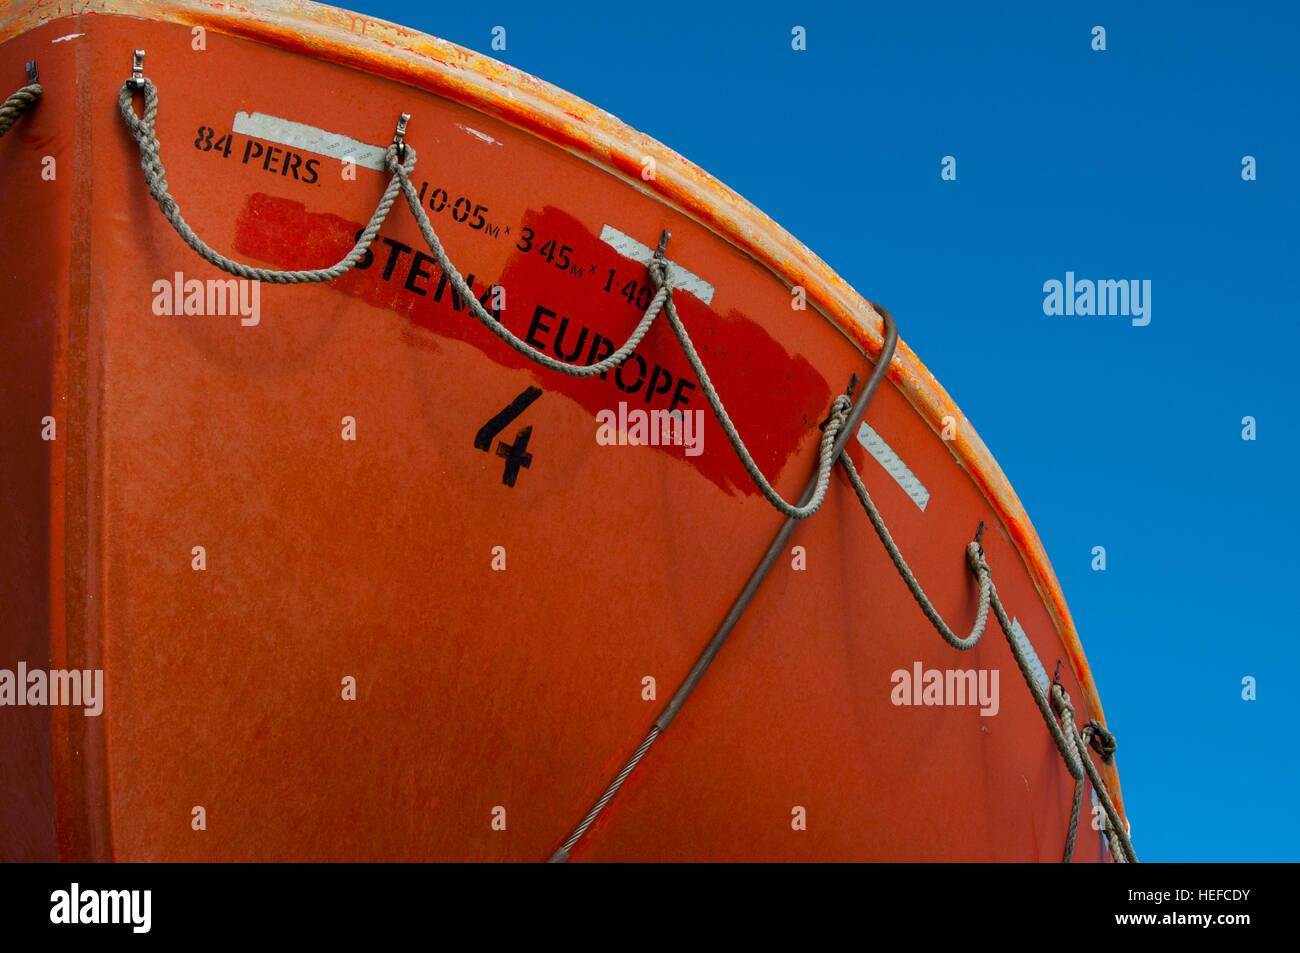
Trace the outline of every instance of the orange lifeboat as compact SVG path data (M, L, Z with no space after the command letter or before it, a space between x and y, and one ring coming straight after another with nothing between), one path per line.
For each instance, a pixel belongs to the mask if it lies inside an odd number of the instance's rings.
M11 860L1134 860L1099 696L1059 585L1027 514L969 422L877 308L769 218L674 152L545 82L430 36L306 2L10 3L0 23L0 76L17 88L35 61L40 87L0 141L0 176L7 185L0 435L7 474L0 552L4 613L0 666L0 858ZM269 272L330 270L290 282ZM951 628L945 641L918 601Z

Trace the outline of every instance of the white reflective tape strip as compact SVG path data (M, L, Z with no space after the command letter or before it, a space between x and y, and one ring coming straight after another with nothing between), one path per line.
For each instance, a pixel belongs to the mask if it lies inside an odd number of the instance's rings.
M234 118L232 129L236 133L342 161L349 159L358 166L379 171L385 171L386 147L379 147L364 143L343 135L330 132L312 126L257 112L250 113L239 111Z
M601 240L608 244L622 255L638 262L649 265L655 251L610 225L604 225L600 236ZM714 286L669 259L668 264L669 275L674 288L690 293L706 304L710 304L715 291Z
M501 146L502 144L489 135L472 128L459 123L455 123L456 126L471 135L487 143Z
M1050 680L1046 670L1042 664L1026 634L1016 618L1012 619L1012 634L1015 641L1027 658L1031 671L1045 694L1049 691Z
M857 434L858 441L895 480L908 496L924 511L930 498L930 492L912 472L898 455L867 423L863 422Z

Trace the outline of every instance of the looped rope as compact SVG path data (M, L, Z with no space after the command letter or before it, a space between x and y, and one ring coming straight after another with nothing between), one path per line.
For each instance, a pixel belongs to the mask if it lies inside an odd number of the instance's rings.
M834 443L851 410L851 401L844 395L839 395L833 403L820 445L817 481L813 495L806 505L800 506L788 503L771 485L756 464L726 411L711 380L678 315L673 301L670 297L665 305L665 313L682 349L685 354L718 421L741 462L755 484L771 505L788 518L802 520L816 512L824 501L829 486L830 472L834 464ZM665 269L651 270L651 281L661 282L667 287Z
M387 165L394 174L362 235L344 258L329 268L283 271L252 267L233 260L215 251L197 236L183 218L176 202L168 192L165 169L159 154L160 146L155 129L158 110L158 92L152 81L142 77L138 82L144 101L144 113L138 117L134 110L135 80L126 80L119 94L119 108L123 119L137 142L141 156L141 164L150 193L179 236L205 260L226 272L243 278L272 283L313 283L333 280L354 267L370 247L396 199L399 184L395 170L409 171L415 164L415 152L408 145L405 158L399 165L395 146L390 146L386 154Z
M20 88L6 99L0 106L0 137L4 136L19 118L40 99L43 94L43 86L38 83L31 83Z
M546 368L575 378L587 378L606 373L622 364L642 341L656 318L670 297L672 288L667 282L657 290L641 320L625 343L606 358L593 364L577 365L554 359L523 341L503 326L496 316L487 311L450 260L430 221L418 194L409 179L409 169L398 168L394 174L433 258L461 300L467 304L470 314L492 333L518 353Z
M536 350L504 327L477 299L449 258L432 226L423 204L404 171L397 171L397 176L422 235L436 263L477 320L518 353L547 368L573 377L592 377L620 365L637 347L661 310L665 313L678 342L692 367L715 416L750 477L763 495L778 511L789 518L805 519L820 508L828 490L835 440L847 417L852 403L841 394L833 404L821 441L816 489L812 498L803 506L791 504L781 497L758 468L726 411L676 311L671 294L672 286L662 244L649 263L649 274L656 292L642 320L624 345L604 360L591 365L575 365L556 360Z
M833 461L833 445L848 416L851 402L842 395L835 400L821 439L816 487L813 497L803 507L789 503L774 489L759 469L729 417L677 313L672 300L672 285L661 245L649 265L649 274L656 291L642 318L625 343L605 359L591 364L577 365L553 359L517 337L483 306L449 259L409 178L416 161L415 149L405 142L388 146L385 163L392 177L373 216L352 250L336 264L326 269L279 271L252 267L225 257L202 241L184 220L174 199L169 195L155 127L158 110L158 92L152 81L142 76L125 81L119 94L119 107L123 119L138 143L142 167L151 195L180 237L205 260L226 272L246 278L277 283L327 282L352 269L367 251L401 190L437 265L476 320L515 351L547 369L578 378L592 377L618 367L636 350L660 312L665 310L672 328L722 428L749 475L767 500L782 514L792 519L804 519L819 510L827 493ZM144 114L135 114L134 97L138 90L144 97Z
M1110 732L1099 722L1095 719L1091 719L1081 731L1081 735L1084 739L1103 759L1108 764L1112 762L1114 754L1118 747L1115 735Z
M978 580L978 601L975 619L969 636L963 639L954 633L929 600L907 563L879 513L848 454L845 450L840 456L840 461L853 488L872 525L903 580L925 615L948 644L961 651L969 650L979 642L986 627L989 606L995 591L989 568L979 544L973 541L967 545L967 564Z

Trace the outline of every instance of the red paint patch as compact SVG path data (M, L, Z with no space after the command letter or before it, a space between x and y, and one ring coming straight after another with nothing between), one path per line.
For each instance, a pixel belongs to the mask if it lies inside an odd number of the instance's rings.
M630 409L704 410L704 454L687 458L679 445L657 448L687 462L728 492L757 492L718 423L664 315L660 316L632 357L619 369L596 378L576 379L539 367L485 330L457 298L424 250L381 235L372 246L373 260L330 283L337 290L407 317L414 325L443 337L470 343L499 365L532 371L547 390L562 392L594 415L601 410L617 410L620 400ZM477 274L470 260L457 263L476 295L489 303L490 287L499 284L506 289L505 327L537 349L570 363L591 364L625 342L644 312L638 305L650 296L645 266L624 258L564 211L549 207L524 221L534 236L528 252L515 251L500 278ZM719 315L690 293L676 292L676 307L735 425L761 470L774 480L798 444L825 417L832 397L827 382L807 360L789 354L762 326L733 310ZM258 193L249 196L235 227L237 252L279 267L311 268L331 265L350 249L362 225L328 213L308 213L302 203ZM584 268L581 278L558 266L560 245L567 245L569 263ZM553 238L556 242L549 259L538 250ZM634 283L631 303L619 292ZM502 238L517 243L519 234Z

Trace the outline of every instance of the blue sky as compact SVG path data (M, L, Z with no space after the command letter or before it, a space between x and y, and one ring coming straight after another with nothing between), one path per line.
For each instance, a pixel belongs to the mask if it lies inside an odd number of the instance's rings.
M1297 104L1300 70L1293 48L1300 17L1293 5L1093 4L902 5L734 4L483 3L449 6L391 0L353 0L346 6L483 51L599 105L717 176L792 232L866 296L891 308L907 341L952 394L1004 468L1038 529L1064 587L1120 746L1118 758L1137 851L1144 860L1300 860L1294 797L1300 781L1291 727L1300 669L1294 596L1300 576L1300 526L1295 499L1295 401L1288 386L1300 351L1297 308L1288 283L1297 276ZM1044 316L1042 283L1071 271L1081 278L1138 278L1152 281L1151 324L1134 328L1126 318ZM1091 571L1091 549L1106 547L1108 570ZM807 29L807 51L791 51L791 28ZM489 49L496 24L507 29L507 50ZM955 156L957 180L941 181L940 162ZM1106 27L1106 51L1091 50L1093 26ZM1257 181L1242 181L1245 155L1257 158ZM1241 699L1244 676L1257 679L1257 700ZM1257 440L1241 439L1246 414L1257 419Z

